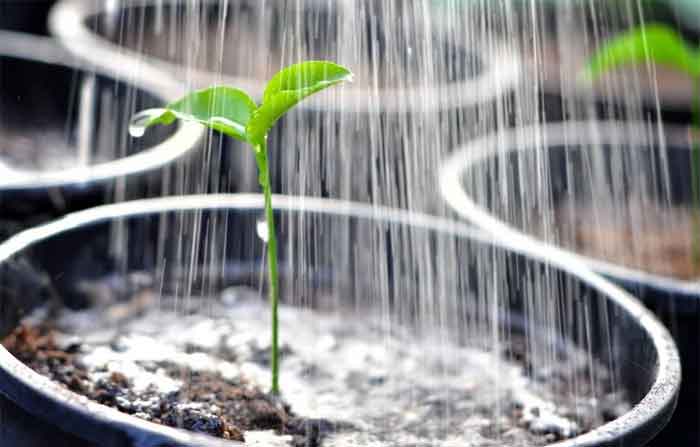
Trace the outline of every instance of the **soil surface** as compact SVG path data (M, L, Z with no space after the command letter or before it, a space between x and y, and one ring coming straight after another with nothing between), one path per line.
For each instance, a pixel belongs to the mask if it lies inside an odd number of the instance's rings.
M557 225L561 228L571 229L569 234L560 234L560 243L565 246L587 256L651 273L683 280L696 280L700 278L700 262L694 262L692 249L693 245L692 235L694 214L691 208L675 207L663 209L652 205L617 216L600 208L588 206L577 206L572 214L570 207L560 208L557 212Z
M78 155L75 148L70 147L67 143L67 137L62 131L49 129L41 131L35 130L28 130L24 132L0 127L0 174L10 173L15 170L24 171L41 171L58 170L73 167L78 163Z
M187 378L187 391L174 390L164 394L153 385L144 389L136 388L132 380L120 372L105 370L103 377L94 381L94 373L80 359L79 352L81 348L77 340L61 346L57 341L57 332L46 325L34 326L22 325L2 341L3 345L20 360L36 371L93 400L149 421L202 433L231 440L244 441L244 431L258 430L272 430L291 437L289 445L306 447L319 445L321 437L330 430L335 428L331 422L318 419L304 419L294 415L287 404L243 379L225 379L218 373L206 371L194 371L166 361L152 363L143 369L148 372L177 380Z
M313 446L336 447L356 445L390 446L542 446L583 433L630 409L628 403L610 387L611 377L602 365L588 363L586 353L571 352L541 366L529 358L526 340L515 335L494 350L446 344L443 338L420 335L394 327L389 332L376 322L282 305L280 317L282 340L282 400L264 392L269 381L269 327L267 306L257 290L234 287L206 299L177 300L161 297L151 290L143 290L129 302L77 311L62 310L58 316L44 308L35 313L2 342L12 353L36 371L89 398L146 420L261 446Z

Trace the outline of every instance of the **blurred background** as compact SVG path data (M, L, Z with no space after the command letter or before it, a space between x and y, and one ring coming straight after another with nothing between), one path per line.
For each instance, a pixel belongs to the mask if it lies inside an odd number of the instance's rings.
M638 406L651 408L642 426L601 435L588 445L649 446L700 446L700 141L700 0L0 0L0 243L0 264L12 257L0 278L5 295L0 308L2 336L13 334L23 318L50 302L49 320L56 308L77 312L104 303L82 288L82 277L101 278L139 266L151 274L152 285L176 271L188 278L172 295L186 302L197 288L216 290L229 274L226 250L253 250L254 232L236 231L237 213L220 215L204 210L127 230L117 214L99 219L115 221L106 233L60 234L31 254L17 233L101 205L185 195L260 192L254 154L242 143L190 123L155 127L140 139L128 134L130 118L139 110L162 106L192 90L214 84L237 85L260 101L266 80L284 66L306 59L334 60L351 68L355 82L305 101L272 129L269 139L273 192L300 198L330 199L446 219L504 243L510 250L506 256L429 238L396 224L364 228L371 241L361 247L353 224L333 225L340 236L323 244L303 233L308 221L282 224L293 274L312 276L324 261L359 271L378 278L370 291L382 296L373 309L387 326L403 320L444 330L446 339L474 336L492 353L511 340L492 319L495 311L522 306L526 328L539 327L551 339L570 338L589 356L583 374L573 366L556 379L557 351L535 337L524 337L528 379L565 390L574 415L595 408L606 423ZM81 420L70 413L63 425L42 421L43 408L27 411L27 402L39 398L15 383L28 383L0 360L0 445L19 446L91 446L103 427L98 423L79 436ZM624 310L600 305L616 293L589 292L588 272L637 298L669 330L683 366L679 403L669 423L663 417L669 406L646 395L668 365L657 344L628 328ZM537 441L513 439L494 422L476 445L546 445L573 439L577 433L545 427ZM444 419L414 439L417 445L451 445L439 428L463 423L458 409L435 396ZM617 44L619 64L609 61L596 80L585 76L600 49L622 35L630 38ZM545 252L568 276L561 280L549 270L511 259L519 252ZM434 292L436 299L395 308L397 292ZM474 310L452 302L478 277ZM615 390L640 398L611 410L607 382ZM112 445L171 445L156 436L153 444L119 438ZM624 345L634 354L624 368L615 362ZM303 285L302 308L318 298ZM317 224L308 233L324 241L323 224ZM451 344L431 347L449 358ZM60 398L45 413L62 413ZM381 274L359 268L376 263ZM642 324L653 317L632 312ZM508 282L519 273L530 280ZM110 419L107 432L122 423ZM632 338L614 335L629 329ZM524 412L522 404L507 414Z

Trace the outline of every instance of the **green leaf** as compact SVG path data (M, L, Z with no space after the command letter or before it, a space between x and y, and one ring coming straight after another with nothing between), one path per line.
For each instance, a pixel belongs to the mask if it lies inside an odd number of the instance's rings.
M247 127L247 133L251 142L255 145L260 145L268 132L278 119L299 102L313 94L342 82L352 80L352 74L347 68L331 62L321 61L310 61L292 65L283 69L272 78L267 85L263 97L263 103L254 114Z
M178 100L167 105L165 109L150 109L135 115L131 120L130 132L135 136L140 136L145 128L158 124L170 124L177 119L197 122L225 134L243 141L248 141L246 128L253 114L257 107L255 103L246 93L239 89L225 86L215 86L193 92Z
M650 61L659 65L666 66L685 73L693 77L700 77L700 54L688 46L677 32L670 27L658 24L642 26L611 40L594 54L590 60L583 74L588 80L595 80L606 72L624 65L637 64L643 64Z

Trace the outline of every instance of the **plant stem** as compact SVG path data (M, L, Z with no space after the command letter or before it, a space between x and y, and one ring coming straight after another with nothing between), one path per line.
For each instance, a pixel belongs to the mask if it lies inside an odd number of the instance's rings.
M696 269L700 264L700 177L699 173L700 167L700 148L697 139L697 133L700 128L700 78L693 78L693 96L692 119L692 124L690 137L691 141L691 171L692 193L693 206L692 241L692 263Z
M256 156L259 172L259 182L263 190L264 196L267 231L267 255L269 282L269 299L271 307L272 341L271 339L271 362L272 378L271 393L277 395L280 393L279 382L279 361L278 338L278 268L276 235L273 210L272 205L272 198L267 149L266 141L256 148Z

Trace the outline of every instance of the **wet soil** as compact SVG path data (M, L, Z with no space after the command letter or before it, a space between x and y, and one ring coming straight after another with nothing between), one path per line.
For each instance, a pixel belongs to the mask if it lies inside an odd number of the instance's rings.
M514 335L493 351L460 346L445 346L443 341L396 331L388 332L368 320L351 324L346 316L281 306L283 400L264 392L269 380L269 337L266 306L258 290L232 287L211 300L172 300L147 289L128 302L79 311L40 309L4 340L3 345L32 369L93 400L150 421L233 440L244 440L248 445L345 447L357 445L522 446L541 446L582 434L630 409L622 395L613 389L611 376L604 366L588 362L586 353L565 353L545 364L531 358L525 338Z
M683 280L694 280L700 278L700 263L693 260L693 224L695 217L692 209L683 207L674 207L666 209L650 206L640 209L636 214L615 217L604 210L586 206L578 206L573 216L569 207L559 209L557 222L560 228L570 228L570 234L562 234L560 238L563 245L583 255L651 273Z
M273 430L278 433L291 436L290 445L303 447L318 446L323 436L340 425L326 420L302 418L295 415L287 404L278 398L245 381L225 379L220 374L204 371L193 371L170 362L155 362L145 370L157 371L175 379L188 378L187 390L182 392L159 393L155 388L136 392L129 378L118 372L111 372L99 381L92 380L87 366L81 362L79 357L80 343L74 340L61 346L57 341L56 332L47 325L33 326L21 325L1 342L16 357L34 370L62 384L71 390L95 401L149 421L231 440L244 441L244 431Z

